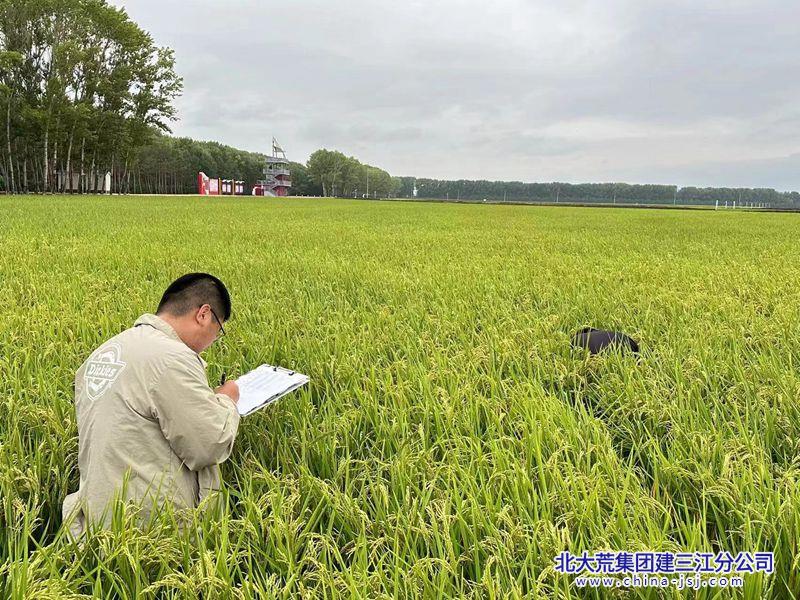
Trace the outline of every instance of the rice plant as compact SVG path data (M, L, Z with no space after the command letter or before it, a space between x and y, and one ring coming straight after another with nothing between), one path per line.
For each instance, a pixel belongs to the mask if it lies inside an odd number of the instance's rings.
M795 255L800 223L796 215L435 204L308 199L30 196L0 199L0 592L2 598L106 597L133 598L419 598L598 598L602 597L789 598L800 593L797 544L800 537L800 264ZM310 386L243 420L233 456L224 466L226 511L193 515L192 527L181 529L168 509L150 528L136 529L130 509L120 508L112 528L73 544L61 531L61 501L77 487L77 437L72 400L73 373L92 349L154 308L163 290L177 275L200 270L218 275L232 291L234 316L227 336L205 354L211 382L224 370L235 375L265 362L296 368L312 377ZM738 590L583 590L552 567L561 550L775 551L775 574L747 576ZM570 348L571 333L587 325L621 329L641 341L641 359L613 353L591 357Z

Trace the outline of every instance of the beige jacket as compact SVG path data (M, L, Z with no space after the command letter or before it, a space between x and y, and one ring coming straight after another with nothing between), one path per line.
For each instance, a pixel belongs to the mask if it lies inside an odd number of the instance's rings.
M178 508L194 508L212 490L219 489L220 480L218 464L226 460L231 453L240 418L233 400L226 395L216 393L208 386L203 359L182 342L172 327L156 315L144 314L129 329L112 338L95 350L77 371L75 378L75 397L79 442L78 462L81 477L78 491L67 496L62 507L64 519L72 519L70 530L76 537L85 529L87 519L107 526L110 520L106 508L117 492L123 500L132 500L141 505L145 519L153 507L169 502Z

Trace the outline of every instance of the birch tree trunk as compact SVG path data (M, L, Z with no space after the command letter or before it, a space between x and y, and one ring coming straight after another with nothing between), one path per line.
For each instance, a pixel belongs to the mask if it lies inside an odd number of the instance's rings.
M82 137L81 146L80 168L79 183L78 187L80 193L85 193L85 175L84 168L85 146L85 135Z
M63 187L62 191L74 191L72 188L72 183L71 156L75 126L74 122L70 134L66 158L65 171L67 179Z
M11 138L10 118L11 112L11 103L14 95L10 93L7 105L7 120L6 127L7 139L8 161L9 168L8 171L9 180L6 181L7 187L7 191L14 193L16 188L14 178Z

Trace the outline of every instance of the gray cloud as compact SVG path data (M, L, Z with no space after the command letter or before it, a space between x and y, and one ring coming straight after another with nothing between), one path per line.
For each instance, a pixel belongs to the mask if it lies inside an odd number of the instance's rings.
M124 3L129 14L161 44L175 47L178 69L186 81L174 133L265 152L275 134L293 159L304 161L318 147L335 148L395 173L435 177L531 180L663 182L704 185L758 185L800 190L800 110L795 99L800 93L800 39L795 32L800 6L790 1L727 0L642 2L628 0L537 2L522 0L409 2L297 0L285 3L133 0Z

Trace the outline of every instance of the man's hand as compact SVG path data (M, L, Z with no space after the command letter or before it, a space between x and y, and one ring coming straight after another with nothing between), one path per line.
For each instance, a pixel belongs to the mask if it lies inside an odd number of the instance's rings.
M215 389L215 393L219 393L224 394L230 397L234 402L234 403L238 403L240 393L239 392L239 386L235 380L230 380Z

